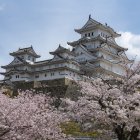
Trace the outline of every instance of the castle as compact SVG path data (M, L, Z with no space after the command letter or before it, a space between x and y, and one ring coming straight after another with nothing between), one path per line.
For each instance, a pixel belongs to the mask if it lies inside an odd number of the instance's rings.
M9 54L14 57L14 60L9 64L5 66L1 67L6 70L5 72L0 74L5 75L4 80L11 80L12 82L19 81L43 81L59 79L81 80L88 77L93 78L101 77L107 79L124 76L126 72L125 68L123 64L122 59L124 59L129 62L130 61L127 57L125 53L127 49L120 46L116 43L115 38L122 36L116 32L110 27L106 24L104 25L97 21L96 21L89 16L88 20L83 27L79 29L75 29L75 32L79 33L81 36L79 40L71 42L68 42L68 45L72 46L73 49L71 50L65 48L60 45L58 47L55 51L49 53L54 56L52 59L41 61L36 61L40 56L35 52L32 46L27 48L20 48L16 51Z

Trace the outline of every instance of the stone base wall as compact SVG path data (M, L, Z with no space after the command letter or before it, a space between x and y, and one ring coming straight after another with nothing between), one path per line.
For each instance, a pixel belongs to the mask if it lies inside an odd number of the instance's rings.
M18 89L21 89L23 91L34 89L37 94L39 93L48 94L48 92L51 97L56 97L56 99L54 103L54 106L57 107L61 104L61 98L66 98L64 97L70 98L74 100L77 100L77 97L80 95L79 88L75 81L74 81L67 79L59 79L55 80L48 81L34 82L14 82L13 85L14 83L14 88L12 89L12 93L14 93L10 96L17 96L18 94Z
M62 86L66 86L70 84L71 82L72 84L72 80L65 78L61 79L50 80L44 81L40 81L26 82L19 82L21 81L17 82L13 82L14 86L19 89L29 89L34 88L47 87Z
M64 78L62 79L51 80L43 81L34 81L34 88L45 87L52 87L63 86L67 86L71 84L72 82L73 84L73 80L67 79L68 78Z

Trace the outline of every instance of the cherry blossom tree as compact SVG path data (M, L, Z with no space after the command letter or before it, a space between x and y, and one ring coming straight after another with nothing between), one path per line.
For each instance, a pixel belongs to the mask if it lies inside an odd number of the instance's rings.
M68 121L66 114L58 111L51 105L53 99L46 95L40 94L36 94L35 95L33 91L28 91L24 92L20 92L18 97L10 98L9 97L1 93L0 94L0 140L64 140L73 139L69 137L67 137L64 133L63 135L62 131L60 127L60 124L66 121Z
M91 82L80 82L78 83L81 88L82 97L81 95L76 102L69 99L62 99L62 104L60 108L60 110L65 110L69 114L70 118L81 124L82 124L83 130L89 131L93 130L97 130L98 131L102 134L106 134L106 136L108 136L107 140L111 139L116 136L119 140L134 140L138 139L140 127L140 92L137 88L139 84L137 84L140 79L140 77L136 72L132 77L124 79L117 79L117 81L119 80L120 84L111 84L102 79L98 79Z
M90 132L90 131L95 130L101 135L106 135L106 138L101 138L104 140L108 140L116 137L120 140L137 140L139 136L140 126L140 92L139 88L140 74L140 67L136 66L135 68L130 68L126 69L127 73L125 77L121 79L118 78L113 81L109 80L109 81L102 79L97 79L93 81L85 82L77 82L80 88L80 95L77 100L72 100L69 98L63 98L58 110L52 106L54 99L49 97L47 94L43 94L39 93L37 94L33 91L19 92L19 96L11 98L1 93L0 94L0 139L3 140L7 139L12 140L64 140L73 139L62 132L61 128L61 124L70 121L75 121L81 124L82 130Z

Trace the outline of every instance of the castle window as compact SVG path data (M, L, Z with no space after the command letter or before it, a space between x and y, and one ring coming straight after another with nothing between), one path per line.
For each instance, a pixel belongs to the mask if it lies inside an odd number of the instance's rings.
M90 33L88 33L89 38L90 37Z
M47 77L47 74L45 74L45 77Z
M87 37L87 34L85 34L85 37Z
M30 60L30 58L32 57L28 56L28 60Z
M35 75L35 78L39 78L39 75Z
M16 78L19 78L19 75L16 75Z
M92 37L94 34L94 32L92 32Z
M51 76L54 76L54 73L51 73Z

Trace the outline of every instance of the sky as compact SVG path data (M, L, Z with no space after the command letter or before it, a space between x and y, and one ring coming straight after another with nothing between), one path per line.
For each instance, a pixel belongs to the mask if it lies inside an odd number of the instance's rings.
M79 39L81 37L73 29L81 28L85 24L88 19L89 14L91 14L92 18L102 23L106 23L113 28L118 32L123 35L117 39L118 44L129 49L127 53L130 59L135 57L137 54L137 59L140 60L140 17L140 10L139 6L140 4L140 0L0 0L0 66L9 64L13 59L8 53L15 51L19 48L28 47L33 46L35 50L41 57L39 60L47 59L52 57L48 52L54 51L58 46L60 44L65 47L70 48L67 44L68 41L74 41ZM0 71L4 71L4 70L0 68ZM0 75L0 79L2 78Z

